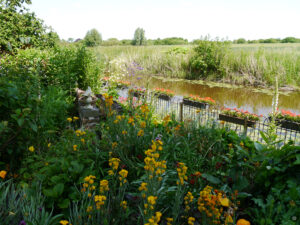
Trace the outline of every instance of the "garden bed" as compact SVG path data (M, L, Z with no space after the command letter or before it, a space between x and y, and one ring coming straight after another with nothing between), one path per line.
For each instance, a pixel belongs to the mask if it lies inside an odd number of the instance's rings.
M246 119L231 116L224 114L219 114L219 120L220 120L228 122L237 124L245 126L246 125L248 127L254 127L256 123L256 121L244 120Z

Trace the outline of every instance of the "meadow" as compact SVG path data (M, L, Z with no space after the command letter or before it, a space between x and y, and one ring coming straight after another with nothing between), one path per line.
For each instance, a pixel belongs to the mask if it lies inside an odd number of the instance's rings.
M296 88L300 86L300 43L279 43L275 44L232 44L219 51L215 51L211 56L211 58L201 59L201 63L195 66L191 60L197 53L192 49L197 46L190 45L182 46L111 46L108 47L100 46L92 49L102 62L113 64L108 71L118 73L119 68L114 65L120 62L128 66L133 62L138 63L143 69L143 73L150 75L155 75L174 78L198 79L244 85L264 87L269 87L273 86L275 77L278 77L280 86L288 86ZM193 68L198 67L210 68L212 66L217 68L205 73L201 70ZM219 61L218 65L211 65L211 60L215 61Z

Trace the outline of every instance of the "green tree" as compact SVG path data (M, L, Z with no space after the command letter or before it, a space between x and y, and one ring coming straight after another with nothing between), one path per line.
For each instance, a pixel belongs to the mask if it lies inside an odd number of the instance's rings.
M89 30L86 34L85 38L84 39L86 46L87 46L91 47L100 45L102 42L102 37L100 33L95 29L91 29L93 30Z
M146 43L145 30L141 28L137 28L135 31L134 36L132 43L134 45L145 45Z
M25 3L29 4L32 2L29 0L0 0L0 53L7 52L14 52L14 50L19 48L36 47L53 47L59 39L58 35L50 29L43 24L43 21L37 18L34 13L32 13L21 4Z

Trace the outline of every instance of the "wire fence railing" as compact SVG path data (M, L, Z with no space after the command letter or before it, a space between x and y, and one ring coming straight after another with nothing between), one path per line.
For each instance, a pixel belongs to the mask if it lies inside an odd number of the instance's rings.
M153 97L153 95L149 95L146 100L151 103L154 108L155 112L159 117L163 118L168 115L172 114L176 120L181 121L188 123L192 123L197 126L216 126L221 128L225 127L231 130L234 130L237 134L242 135L246 135L255 141L263 142L263 138L260 132L266 133L269 128L269 118L263 117L252 126L245 125L220 120L219 115L221 114L221 110L216 107L207 107L203 109L183 104L182 97L177 95L169 100L162 99L158 97ZM278 139L285 143L292 141L298 145L300 145L300 132L296 130L288 129L279 126L276 127L276 132ZM128 92L124 89L119 92L119 94L124 97L128 97Z

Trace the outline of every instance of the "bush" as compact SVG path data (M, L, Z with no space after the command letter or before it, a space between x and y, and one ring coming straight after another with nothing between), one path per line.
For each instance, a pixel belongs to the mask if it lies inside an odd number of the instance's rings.
M188 79L193 79L206 78L210 75L216 76L214 77L219 78L224 76L225 71L222 65L222 61L226 54L226 52L229 48L228 43L227 42L213 41L203 40L198 42L198 46L194 48L194 56L190 59L188 67L190 70L190 74L186 75Z

